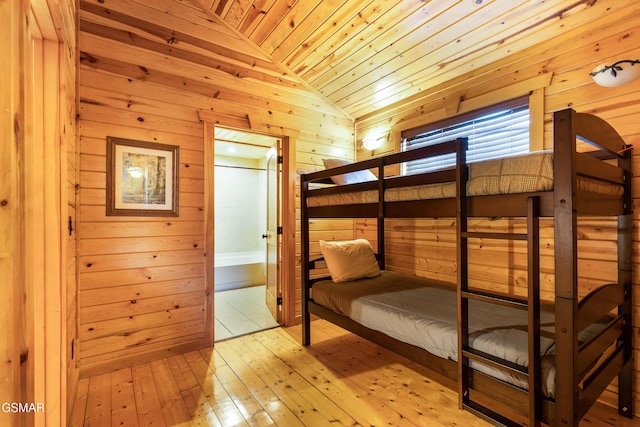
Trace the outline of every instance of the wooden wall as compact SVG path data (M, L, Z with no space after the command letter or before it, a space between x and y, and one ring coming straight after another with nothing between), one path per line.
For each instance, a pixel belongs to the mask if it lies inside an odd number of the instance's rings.
M0 273L2 280L0 300L0 323L3 329L0 340L0 352L3 362L0 370L1 402L44 403L44 412L18 413L0 412L0 424L4 426L33 425L65 425L74 402L79 376L73 349L76 332L75 232L69 232L69 223L75 228L77 62L77 3L70 1L63 2L42 0L22 1L4 1L0 7L0 25L3 29L1 39L6 49L5 80L0 91L2 117L0 127L3 139L0 150Z
M65 425L75 406L79 377L77 344L78 338L78 300L77 255L78 196L77 185L79 177L79 154L77 126L78 98L78 1L72 1L56 3L48 1L50 12L55 21L59 36L60 86L59 91L60 110L58 118L60 135L61 191L60 195L62 206L60 221L62 226L60 235L64 240L61 245L62 277L61 326L64 336L61 342L60 353L65 369L58 371L57 366L51 365L61 377L63 386L66 380L66 394L62 390L60 406L63 412L61 425ZM54 306L46 322L54 320L57 311Z
M330 106L308 108L295 93L273 102L273 86L263 86L186 59L167 58L164 53L138 47L97 34L89 22L107 23L106 18L96 16L100 9L81 11L80 38L80 158L78 248L79 294L79 356L82 376L201 347L207 342L206 332L211 314L206 312L209 298L205 281L206 253L206 229L210 221L205 216L207 186L213 186L205 178L210 147L205 147L205 125L201 122L199 113L204 112L228 125L281 136L295 128L297 136L294 171L320 168L323 155L353 158L353 121L339 114ZM178 145L180 149L179 217L160 217L106 216L106 136ZM287 279L296 295L292 310L300 314L299 277ZM139 2L136 7L147 11L140 16L153 16L152 2L147 6ZM166 73L185 70L184 76L169 80L163 78ZM197 75L209 75L221 77L195 81ZM230 35L212 33L211 41ZM196 32L212 31L196 25ZM180 25L177 19L168 25ZM242 93L247 86L251 91Z
M49 28L59 44L45 48L55 59L55 77L57 88L57 107L43 112L53 144L41 150L23 148L28 137L24 125L33 111L21 103L27 91L25 59L32 55L26 2L15 0L0 3L0 39L7 52L6 81L0 88L0 130L7 143L0 144L0 274L9 286L0 286L0 323L9 333L0 334L0 354L6 362L0 368L0 401L47 401L47 423L66 425L66 408L73 406L79 363L86 375L201 346L205 340L204 247L205 152L204 127L197 116L199 110L209 110L247 128L282 136L288 128L298 130L294 167L302 172L320 169L323 157L353 158L353 122L329 106L306 107L303 97L274 100L270 89L252 91L256 86L233 87L236 80L228 77L219 81L166 80L153 71L156 64L180 67L189 60L166 61L164 55L89 32L79 34L83 59L79 78L77 74L77 1L34 1L35 6L47 9L55 25ZM624 10L603 17L588 28L570 24L564 38L536 46L440 86L433 93L410 98L357 120L357 141L372 130L387 132L389 144L377 153L358 151L359 159L395 150L396 131L440 118L461 99L472 99L544 73L554 73L550 85L544 90L544 146L550 147L551 112L570 106L600 115L611 122L632 145L640 142L638 98L640 82L614 89L601 88L591 83L588 73L596 64L627 57L636 60L640 19ZM109 217L105 216L106 135L180 145L180 216L176 218ZM389 265L450 281L455 275L451 220L390 223ZM584 293L590 281L609 276L613 258L612 223L594 219L584 223L581 262L586 268ZM477 279L491 284L503 279L504 249L483 244L477 248ZM355 235L351 221L325 221L313 223L313 238L347 239ZM519 251L509 251L508 265L516 267L507 282L515 288L522 284ZM33 420L2 412L0 424L8 426L30 424ZM548 225L544 230L544 257L548 260L553 245ZM372 225L362 221L356 228L356 235L371 236ZM296 269L294 311L299 318L299 273ZM37 219L32 210L36 196L43 201ZM36 243L34 237L37 230L44 230L46 242ZM547 260L545 264L545 281L553 276ZM616 390L613 386L604 398L611 403ZM640 370L635 362L636 391ZM638 301L635 297L635 318L638 325ZM634 237L634 251L637 255L639 237ZM77 145L76 112L80 117ZM485 268L489 259L498 264ZM481 226L506 226L497 222ZM135 7L149 7L139 0Z
M21 201L19 182L20 177L18 145L25 139L15 132L15 116L24 116L24 107L19 101L22 94L21 65L19 59L24 55L27 32L19 25L26 13L25 8L17 1L5 3L0 10L0 24L5 28L0 35L0 40L13 60L8 62L6 70L8 81L17 83L1 86L0 93L1 112L0 121L0 129L3 138L10 142L0 144L0 274L9 286L0 286L0 324L7 327L6 333L0 334L0 356L5 363L0 364L0 400L7 402L19 401L21 397L27 395L28 384L23 383L20 378L23 373L20 364L21 348L20 344L23 338L20 296L24 289L25 260L20 253L20 230L23 226L19 206ZM21 420L18 415L3 414L1 419L3 423L9 426L18 426Z
M552 148L552 112L570 107L580 112L594 113L610 122L622 135L628 144L640 144L640 111L637 100L640 96L640 80L618 88L606 88L595 85L588 73L597 65L623 59L638 59L637 47L640 43L640 19L637 14L623 10L612 14L603 15L588 26L575 25L570 16L564 24L569 28L564 37L533 46L522 52L497 61L489 66L471 71L460 79L440 84L432 93L416 96L356 120L357 156L359 160L388 153L398 149L400 131L450 116L470 105L481 106L491 102L494 93L519 95L536 76L552 73L551 82L543 91L538 100L532 99L533 112L544 120L542 141L537 139L531 143L536 148ZM387 266L391 269L413 273L454 283L456 279L455 220L450 219L388 221L387 243ZM471 242L471 279L475 284L519 294L526 290L526 249L477 239ZM592 218L580 221L579 264L581 283L580 293L585 295L594 284L609 280L616 281L616 224L609 219ZM638 333L640 321L640 255L640 240L634 232L634 311L636 408L640 407L640 342ZM553 294L553 222L545 220L542 227L541 255L543 296L550 298ZM523 229L522 220L502 221L476 221L473 227L489 229ZM385 135L386 144L374 152L363 149L361 139L371 133ZM361 220L357 226L357 235L375 241L375 222ZM612 385L602 398L608 403L616 405L616 387ZM634 177L634 198L640 198L639 181ZM640 168L640 153L635 153L633 166L636 171ZM635 218L640 219L640 214L636 206Z

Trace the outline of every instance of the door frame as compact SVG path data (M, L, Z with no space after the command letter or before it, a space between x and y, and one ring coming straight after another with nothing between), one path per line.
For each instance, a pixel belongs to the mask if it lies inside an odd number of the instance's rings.
M266 222L264 238L266 239L265 243L266 249L265 272L265 299L268 308L278 324L282 324L283 318L282 299L279 308L278 299L282 294L282 238L277 229L282 225L283 214L282 205L282 172L283 162L278 160L282 158L283 140L275 137L276 143L270 148L270 152L275 147L275 152L272 156L267 156L266 165ZM272 295L270 284L271 275L270 270L270 256L275 255L275 268L276 294ZM272 206L272 179L275 179L275 206ZM271 162L275 162L275 176L272 176ZM274 247L275 253L276 254L270 254L270 245ZM271 237L269 232L273 233L273 239L270 243ZM272 220L272 213L275 217L275 224ZM271 295L274 299L270 299Z
M295 263L296 226L295 209L296 163L296 142L299 134L297 130L279 127L280 133L271 133L270 129L264 130L255 128L252 124L257 122L246 117L236 117L204 110L199 110L198 115L204 126L204 146L205 166L204 170L205 190L204 210L205 246L205 311L204 340L206 346L213 346L214 342L214 222L214 158L215 152L213 144L215 126L230 128L251 133L261 134L282 140L282 197L281 201L283 234L282 235L281 268L282 326L289 326L295 324Z
M0 341L0 351L8 362L0 370L0 378L9 385L0 392L3 402L20 402L46 406L45 410L26 411L2 414L3 425L22 426L66 425L75 395L75 363L69 360L67 311L68 290L75 291L68 281L75 283L75 274L67 272L67 252L74 256L67 248L65 215L68 209L67 153L61 126L61 67L64 47L57 32L66 27L59 22L62 18L51 13L47 0L13 1L5 2L0 11L0 20L6 30L0 38L10 53L7 65L7 83L0 94L3 111L0 127L5 138L0 149L0 167L4 175L0 187L3 199L0 205L0 253L0 272L8 285L2 287L0 309L7 333ZM76 130L69 128L65 130L73 136Z

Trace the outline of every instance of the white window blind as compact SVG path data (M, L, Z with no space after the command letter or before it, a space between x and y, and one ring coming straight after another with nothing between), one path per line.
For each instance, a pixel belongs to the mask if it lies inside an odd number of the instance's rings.
M468 137L467 163L497 158L508 157L529 152L529 108L527 104L514 107L502 108L489 112L485 111L474 118L462 118L461 122L451 124L450 120L442 127L427 130L417 134L403 138L401 150L406 151L453 140L462 137ZM455 166L455 154L449 154L440 156L412 161L403 164L402 174L406 175L420 173Z

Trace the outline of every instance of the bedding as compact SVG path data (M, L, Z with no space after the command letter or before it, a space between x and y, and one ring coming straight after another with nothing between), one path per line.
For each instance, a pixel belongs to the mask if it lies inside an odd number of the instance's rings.
M553 153L548 151L539 151L525 155L473 163L468 164L469 176L466 186L467 196L473 196L551 191L553 187ZM456 197L455 181L435 184L418 185L386 189L385 194L385 202L450 198ZM317 196L310 195L307 200L307 206L312 207L338 205L377 203L378 199L378 190L363 191ZM578 176L578 189L613 196L620 196L623 192L622 186L612 184L592 178Z
M328 280L315 283L312 289L312 297L315 302L335 312L346 316L367 327L384 333L396 339L422 348L439 357L457 361L457 330L456 291L453 287L413 276L405 276L389 271L383 271L379 277L338 284ZM527 311L470 300L470 342L473 348L527 367L528 363L527 342ZM555 390L554 343L552 337L554 316L553 307L545 306L541 311L541 323L544 327L540 342L541 362L541 389L545 396L553 398ZM493 377L503 380L524 389L528 387L526 380L500 370L472 361L470 366Z
M365 239L358 239L347 241L328 241L320 240L319 243L333 281L337 283L359 279L379 276L381 273L373 250L369 242Z
M368 170L362 170L334 176L333 175L332 180L335 184L344 185L363 182L369 181L373 181L378 180L376 176ZM329 169L350 164L351 162L339 159L323 159L323 162L325 169Z

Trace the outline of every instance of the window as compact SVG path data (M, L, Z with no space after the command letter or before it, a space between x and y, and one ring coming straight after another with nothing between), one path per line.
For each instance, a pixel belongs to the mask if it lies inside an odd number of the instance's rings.
M461 137L468 137L467 163L528 153L530 141L529 130L529 113L528 98L525 97L478 111L406 131L402 133L402 151L410 150L452 140ZM406 175L420 173L455 166L455 154L450 154L424 159L420 159L403 164L402 174Z

